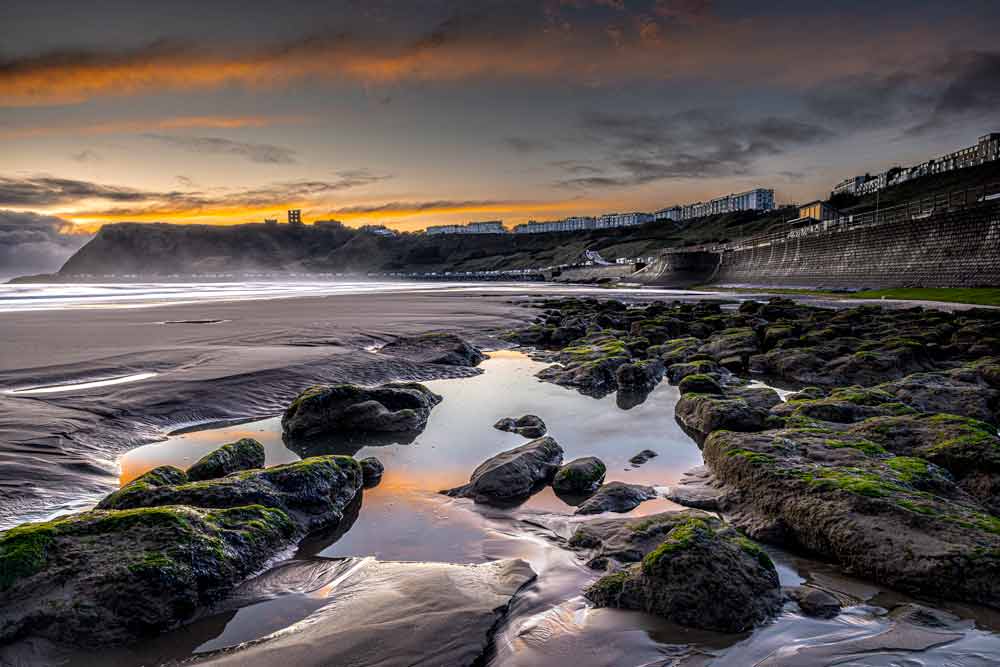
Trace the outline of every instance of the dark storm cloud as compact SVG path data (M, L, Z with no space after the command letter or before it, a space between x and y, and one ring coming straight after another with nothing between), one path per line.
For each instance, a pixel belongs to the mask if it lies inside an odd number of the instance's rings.
M16 211L0 210L0 280L20 275L50 272L58 270L66 259L89 240L90 236L63 233L71 230L71 225L60 218Z
M154 203L180 208L205 208L217 206L258 206L291 201L305 201L317 199L346 190L372 184L391 177L387 175L374 174L366 170L343 170L335 174L336 178L325 180L304 180L281 182L259 187L240 190L203 192L195 190L175 191L151 191L105 185L86 181L40 176L20 178L0 177L0 206L33 206L40 207L76 203L89 200L99 200L116 203L133 203L140 206L115 208L123 214L143 211L142 206Z
M949 80L934 104L927 119L922 123L910 129L909 132L917 134L941 128L961 119L986 115L991 115L995 123L1000 117L1000 52L981 52L955 57L943 66L942 72Z
M770 117L750 121L734 119L729 114L708 110L693 110L671 115L643 115L600 113L585 113L581 120L582 140L603 153L606 166L601 174L586 172L581 176L580 165L568 162L563 168L571 177L560 181L561 185L577 187L609 187L638 185L671 178L713 178L748 174L759 159L783 154L793 148L815 144L832 139L835 133L820 125L790 118Z
M263 143L240 142L218 137L184 136L153 134L146 134L145 137L158 141L172 147L198 154L231 155L246 159L253 162L271 164L292 164L296 162L295 151L289 148Z
M118 202L141 201L150 198L150 193L127 187L108 186L85 181L47 176L37 176L24 178L0 177L0 206L42 206L69 203L94 198Z
M843 128L864 129L901 127L904 135L920 135L965 120L997 116L1000 108L1000 52L952 53L943 59L882 75L869 75L849 77L828 83L806 94L804 98L807 112L820 119Z

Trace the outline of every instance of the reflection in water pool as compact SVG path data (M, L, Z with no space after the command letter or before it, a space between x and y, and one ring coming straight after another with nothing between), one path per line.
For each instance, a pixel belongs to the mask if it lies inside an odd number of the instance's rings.
M796 664L825 664L831 654L827 645L881 633L893 626L884 613L889 599L878 587L844 577L832 567L772 550L784 586L810 580L837 592L854 605L832 621L803 618L791 606L776 622L750 635L729 636L683 628L641 613L589 608L579 592L595 575L557 541L571 532L573 509L546 487L517 509L495 509L441 496L436 491L464 483L473 469L489 456L526 442L522 437L491 428L496 419L530 413L540 415L565 451L565 460L592 455L606 461L607 479L662 486L676 482L684 471L702 463L700 451L673 420L677 389L664 382L640 404L623 411L612 395L596 400L532 377L544 366L517 352L501 351L482 364L484 374L471 378L427 382L445 400L434 410L425 431L409 443L337 442L297 453L283 446L279 417L176 436L129 452L121 461L122 483L159 464L186 467L221 444L249 436L264 443L268 466L305 456L332 453L379 457L387 469L379 487L367 490L337 531L303 541L292 561L250 581L214 614L116 657L121 664L141 664L229 646L285 627L320 607L360 556L389 560L475 563L510 557L525 558L540 575L514 602L509 620L499 629L493 665ZM837 664L869 665L998 664L1000 639L988 631L972 629L927 652L887 649ZM961 608L953 611L994 629L1000 622L986 610ZM647 514L679 507L661 498L641 504L632 514ZM645 448L660 454L642 466L631 466L628 459Z

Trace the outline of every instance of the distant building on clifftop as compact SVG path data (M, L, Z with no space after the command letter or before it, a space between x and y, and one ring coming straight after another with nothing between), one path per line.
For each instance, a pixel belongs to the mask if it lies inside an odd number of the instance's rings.
M287 211L287 216L288 224L293 225L302 225L303 223L301 217L301 209L291 209Z
M976 144L910 167L895 167L875 175L866 174L845 179L835 186L831 194L849 193L860 196L873 194L878 191L927 175L944 173L953 170L976 166L989 162L1000 160L1000 133L989 133L979 137Z
M707 202L699 202L683 205L677 205L657 211L654 219L661 220L668 219L678 221L740 211L769 211L775 208L773 189L763 188L756 188L745 192L729 194L712 199Z
M480 222L470 222L464 225L439 225L427 227L424 232L429 235L452 234L503 234L507 232L503 225L502 221L484 221Z

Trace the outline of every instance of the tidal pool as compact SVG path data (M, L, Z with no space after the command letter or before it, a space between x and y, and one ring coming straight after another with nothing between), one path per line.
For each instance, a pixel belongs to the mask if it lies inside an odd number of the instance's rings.
M565 461L593 454L608 464L607 481L619 480L661 487L675 483L684 471L702 463L700 450L673 419L678 390L664 381L641 403L624 410L613 394L598 400L536 379L534 374L545 366L516 351L498 351L482 364L483 375L425 383L445 398L434 410L425 431L410 442L361 440L334 442L306 451L292 451L282 443L279 417L186 432L131 451L120 460L122 484L157 465L172 464L184 468L223 443L250 436L264 443L268 466L293 461L303 456L334 453L377 457L386 466L381 485L365 491L336 532L309 537L281 564L247 582L217 608L187 626L136 646L95 655L67 655L67 664L156 664L234 645L278 631L302 619L338 595L338 585L352 576L364 560L478 563L515 556L527 560L539 576L516 597L508 617L499 628L490 665L820 665L951 665L967 667L1000 663L1000 613L952 604L947 609L967 620L962 631L915 637L890 620L885 610L909 598L843 575L830 565L769 548L784 586L811 582L835 592L847 603L841 615L827 621L803 617L791 603L776 621L750 634L727 635L684 628L639 612L590 608L580 591L597 576L560 542L572 532L573 508L547 488L516 508L498 509L440 495L437 491L467 482L470 472L489 456L526 442L524 438L491 428L496 419L529 413L540 415L565 451ZM641 504L631 515L649 514L680 507L660 498ZM641 467L629 464L629 458L646 448L659 454ZM378 639L380 650L390 652L392 637Z

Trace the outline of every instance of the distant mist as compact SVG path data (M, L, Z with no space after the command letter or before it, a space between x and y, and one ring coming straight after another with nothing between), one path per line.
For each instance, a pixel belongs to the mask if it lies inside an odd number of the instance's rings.
M57 271L72 254L90 240L92 236L60 233L71 224L57 217L0 209L0 282L17 276Z

